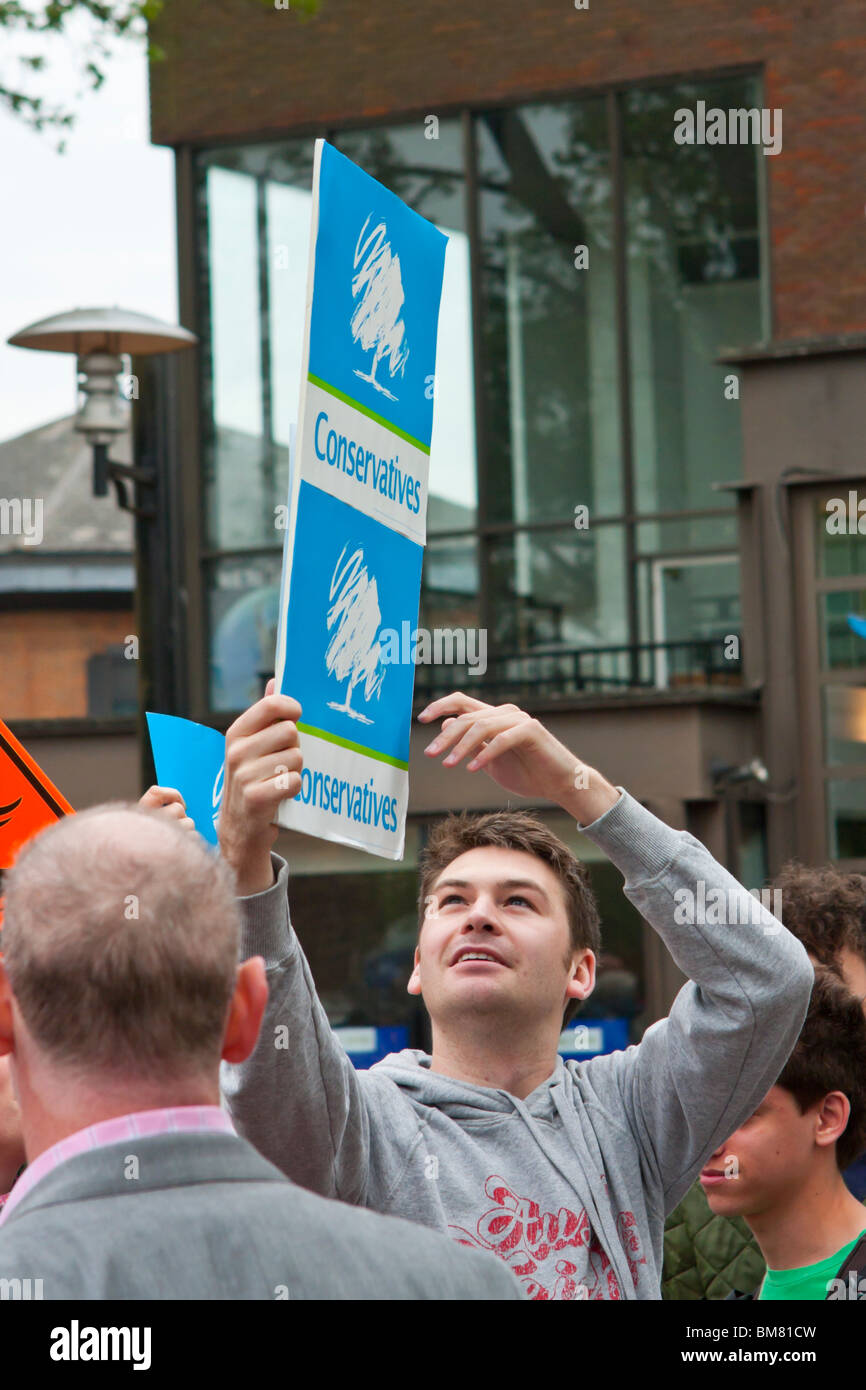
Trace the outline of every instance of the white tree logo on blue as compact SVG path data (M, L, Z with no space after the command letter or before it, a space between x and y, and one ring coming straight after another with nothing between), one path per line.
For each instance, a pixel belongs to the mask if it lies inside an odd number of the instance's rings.
M340 681L348 680L344 704L328 701L328 706L366 724L372 724L373 720L351 707L352 691L363 681L364 697L368 702L373 695L379 696L385 673L378 636L381 619L376 580L368 574L361 545L356 546L348 560L344 559L350 546L345 545L340 555L331 578L326 629L336 628L325 653L326 670Z
M355 375L368 382L378 391L394 401L399 398L375 377L380 361L387 360L391 379L399 372L402 377L409 354L404 321L400 316L404 301L404 294L399 257L392 253L385 222L381 221L364 240L372 213L366 219L356 243L352 284L352 298L358 300L350 322L352 339L366 351L374 353L370 373L355 369Z

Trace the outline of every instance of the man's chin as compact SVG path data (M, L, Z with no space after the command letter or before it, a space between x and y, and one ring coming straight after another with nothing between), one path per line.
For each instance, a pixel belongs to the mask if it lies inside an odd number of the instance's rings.
M469 1021L474 1017L514 1019L515 1011L521 1012L520 1005L507 991L502 989L495 981L479 980L464 981L460 988L448 990L447 997L440 997L437 1013L451 1022L462 1019Z

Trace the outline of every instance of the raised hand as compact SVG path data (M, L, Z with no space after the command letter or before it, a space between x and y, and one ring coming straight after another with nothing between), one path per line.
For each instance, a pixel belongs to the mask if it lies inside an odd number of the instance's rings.
M422 723L443 718L442 730L424 752L431 758L445 753L443 766L455 766L468 756L467 771L485 770L502 788L523 796L554 801L586 825L614 805L619 794L600 774L571 753L539 721L511 703L495 707L458 691L433 702L417 716Z
M186 813L186 806L183 798L177 789L154 785L149 788L138 801L139 808L176 821L185 829L195 829L194 821Z
M272 680L266 695L238 717L226 734L224 788L218 827L218 838L223 856L235 871L239 895L246 896L269 888L274 880L269 851L279 831L273 822L281 801L296 795L300 789L303 763L297 727L302 707L289 696L274 693Z

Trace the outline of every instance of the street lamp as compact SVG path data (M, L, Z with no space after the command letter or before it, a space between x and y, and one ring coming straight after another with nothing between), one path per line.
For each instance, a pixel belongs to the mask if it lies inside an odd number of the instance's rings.
M175 713L184 700L180 691L186 615L180 581L179 539L181 520L177 476L176 378L165 363L141 364L146 386L133 420L133 461L130 466L109 458L110 444L130 426L131 410L119 384L123 353L135 358L175 353L198 343L196 335L182 327L116 307L77 309L33 323L8 339L10 345L37 350L74 353L85 400L75 419L75 429L83 434L93 449L93 495L105 496L112 481L120 507L134 516L136 576L136 618L139 637L139 744L143 786L154 780L144 710Z
M122 484L126 482L155 487L155 470L122 464L109 458L108 451L112 441L129 427L129 409L117 382L123 367L122 354L146 356L178 351L198 343L196 335L179 326L114 306L110 308L76 309L38 321L9 337L8 344L38 350L76 354L80 387L86 398L73 426L84 435L93 448L93 495L106 496L109 477L114 483L120 507L128 511L137 512Z

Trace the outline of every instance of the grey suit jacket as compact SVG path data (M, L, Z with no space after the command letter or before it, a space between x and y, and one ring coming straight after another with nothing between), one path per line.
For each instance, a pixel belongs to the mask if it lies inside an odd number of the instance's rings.
M341 1299L523 1299L523 1290L499 1258L462 1249L445 1236L407 1222L319 1197L291 1183L243 1139L230 1134L189 1132L126 1141L75 1156L44 1176L10 1213L0 1229L0 1279L41 1279L44 1299L204 1299L208 1300Z

